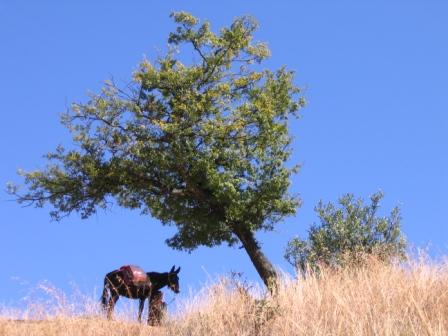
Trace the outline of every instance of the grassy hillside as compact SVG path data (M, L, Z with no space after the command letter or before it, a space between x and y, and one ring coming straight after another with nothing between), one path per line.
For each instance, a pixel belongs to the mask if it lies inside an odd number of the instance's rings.
M0 335L34 335L38 336L69 335L236 335L448 335L448 264L444 262L434 263L423 261L400 266L392 266L370 261L367 268L359 270L347 270L338 272L325 270L319 276L311 275L304 279L295 280L284 276L276 299L261 299L261 294L246 285L230 279L224 279L208 287L199 295L183 302L176 316L168 316L162 327L150 327L127 321L120 317L114 322L106 321L89 307L84 313L71 311L67 302L51 310L51 315L36 321L30 312L22 312L15 317L25 320L16 322L14 314L2 313L0 319Z

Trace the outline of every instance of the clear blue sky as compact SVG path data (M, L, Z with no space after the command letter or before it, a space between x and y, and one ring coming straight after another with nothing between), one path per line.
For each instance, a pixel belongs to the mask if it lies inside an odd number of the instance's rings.
M292 180L292 191L300 193L304 202L296 216L278 225L274 232L258 236L266 253L277 266L292 272L282 257L287 240L298 234L304 236L309 225L317 220L313 210L318 200L333 201L347 191L364 198L381 188L386 194L381 213L385 214L397 204L401 204L404 231L413 246L431 246L432 254L446 254L448 242L448 226L446 215L448 196L448 60L448 3L444 1L320 1L204 1L15 1L1 0L0 5L0 129L0 182L4 187L9 180L21 183L15 172L19 167L28 170L44 167L42 155L54 149L57 144L70 144L70 135L59 122L59 116L73 101L85 101L87 91L98 91L103 81L113 76L116 81L125 83L144 55L151 60L166 47L167 34L175 27L168 15L173 10L186 10L201 18L209 20L215 29L230 24L235 17L248 14L255 16L261 24L256 39L268 42L273 56L265 65L272 69L285 65L297 72L296 83L304 88L308 106L303 111L303 118L292 125L291 131L295 137L293 161L304 164L301 172ZM199 287L211 275L222 274L232 270L244 272L248 279L258 281L255 271L244 251L227 247L201 248L191 254L170 250L163 241L174 232L153 219L117 207L83 221L76 214L58 223L49 221L48 209L22 208L3 191L0 195L0 302L15 305L37 281L46 280L66 290L72 280L87 292L101 285L104 274L124 264L137 264L148 270L165 271L174 264L182 266L181 283L183 289ZM124 226L129 231L126 236L116 235Z

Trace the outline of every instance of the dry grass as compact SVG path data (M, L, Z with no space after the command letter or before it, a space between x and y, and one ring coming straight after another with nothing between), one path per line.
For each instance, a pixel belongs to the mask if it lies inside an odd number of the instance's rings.
M168 317L162 327L150 327L130 322L121 317L115 322L105 321L98 313L89 309L83 314L76 310L64 312L64 305L71 305L66 302L38 321L32 318L32 314L20 313L24 321L11 320L12 314L0 313L0 335L34 335L38 336L69 335L215 335L228 335L448 335L448 264L444 262L435 263L420 261L400 266L385 265L371 260L365 269L337 271L323 270L320 275L310 274L306 278L297 280L284 276L276 298L262 298L262 293L234 280L224 279L205 289L199 294L183 302L177 314Z

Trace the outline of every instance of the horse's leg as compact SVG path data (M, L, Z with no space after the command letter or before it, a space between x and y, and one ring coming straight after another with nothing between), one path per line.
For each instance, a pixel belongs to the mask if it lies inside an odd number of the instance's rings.
M152 309L152 301L151 303L152 295L152 286L151 286L149 291L148 300L148 316L147 323L148 325L152 325L152 313L151 315Z
M141 322L142 313L144 308L144 305L146 298L140 298L139 304L138 321L139 322Z
M103 292L101 298L101 304L104 312L106 312L108 308L108 304L109 290L108 280L109 279L105 278L104 283L104 287Z
M148 317L147 324L151 326L153 326L155 325L154 320L154 307L153 303L149 297L148 299Z
M119 295L115 293L112 293L112 295L109 301L108 310L107 318L110 320L111 318L112 320L112 316L114 309L114 307L119 298Z

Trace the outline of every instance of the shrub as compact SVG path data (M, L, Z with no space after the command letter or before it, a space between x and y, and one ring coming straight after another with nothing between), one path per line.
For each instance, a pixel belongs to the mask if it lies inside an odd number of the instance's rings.
M373 255L381 261L389 261L394 258L404 258L406 245L404 237L400 229L401 217L399 207L394 207L389 216L383 217L376 216L384 193L378 191L370 197L371 203L365 206L362 199L357 199L351 194L346 194L338 200L339 206L335 206L331 202L325 205L321 200L315 209L320 220L320 224L313 224L309 230L309 236L307 240L303 240L297 237L289 241L285 253L285 257L288 262L301 271L305 271L308 266L315 269L320 265L332 267L344 267L348 265L359 265L368 256Z

